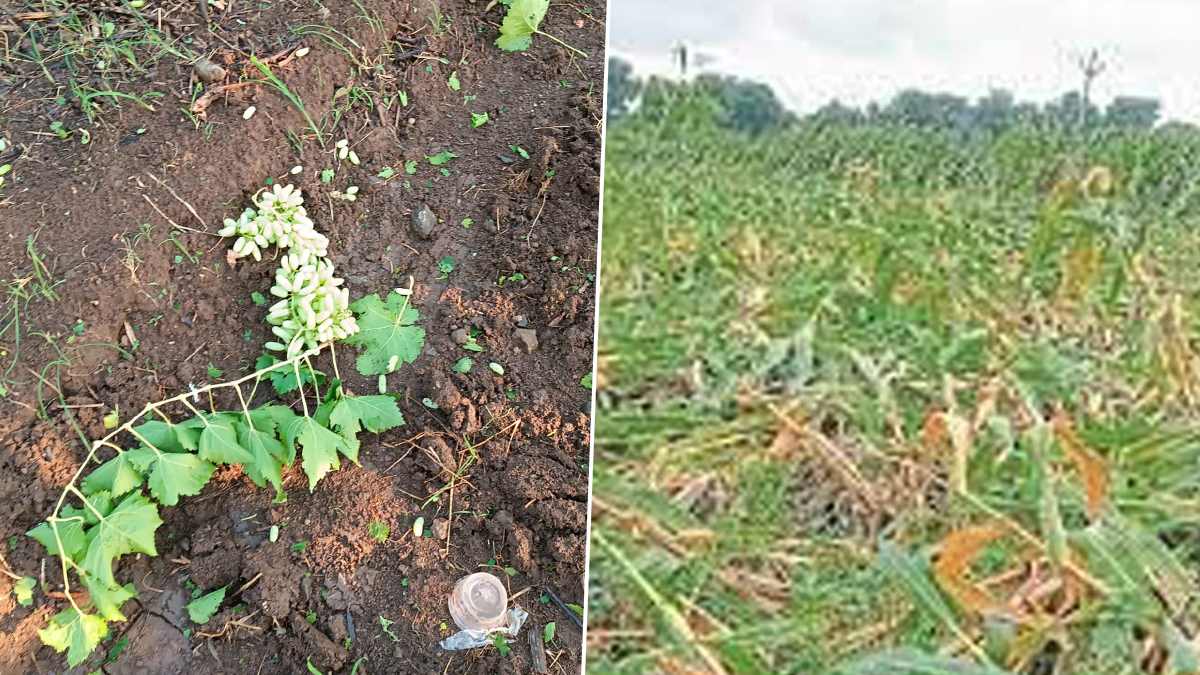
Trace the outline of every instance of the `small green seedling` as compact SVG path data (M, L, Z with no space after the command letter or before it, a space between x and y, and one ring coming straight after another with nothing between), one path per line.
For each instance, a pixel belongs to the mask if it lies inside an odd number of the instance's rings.
M463 357L456 362L452 368L453 371L461 373L467 373L470 371L473 364L472 360L468 357Z
M503 633L498 632L493 635L492 640L493 645L498 649L502 657L507 657L511 650L511 648L505 641Z
M447 83L450 89L454 91L459 91L461 86L459 81L457 77L457 72L455 71L448 77Z
M424 529L424 517L418 517L414 522L413 529L413 533L416 538L420 538L422 536Z
M405 162L404 167L406 173L411 175L416 173L418 163L417 160L410 160Z
M447 256L437 263L442 274L438 279L447 279L455 267L455 258L452 256Z
M489 368L498 375L504 375L504 368L500 364L493 362L489 363Z
M448 151L442 151L433 156L427 157L431 165L438 166L445 164L451 159L459 157L459 156Z
M484 125L489 121L488 113L485 112L480 114L475 113L471 113L471 120L470 128L474 129Z
M479 352L483 352L484 348L478 344L474 336L469 336L466 343L463 345L463 349L470 351Z
M387 635L391 637L394 642L399 642L400 640L390 628L395 622L388 619L380 614L379 621L382 629Z
M519 154L522 158L526 160L530 159L530 155L523 147L516 145L509 145L510 150Z
M592 388L593 373L590 372L582 378L580 382L581 386L590 389Z
M556 631L556 622L548 622L544 628L544 638L546 642L552 642L554 639Z
M389 166L385 166L378 172L377 176L382 179L388 179L394 176L395 172L393 168Z
M372 520L368 527L369 535L381 543L385 543L390 533L390 527L376 520Z

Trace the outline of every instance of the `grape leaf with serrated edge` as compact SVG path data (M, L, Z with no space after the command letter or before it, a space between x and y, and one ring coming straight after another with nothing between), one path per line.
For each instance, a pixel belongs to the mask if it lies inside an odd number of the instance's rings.
M385 395L343 397L334 405L329 418L330 424L338 427L337 433L344 439L342 450L346 456L357 464L360 444L357 438L358 432L363 429L376 433L405 424L394 397Z
M99 643L107 632L107 624L100 616L80 613L73 608L69 608L51 617L49 626L38 631L42 641L60 653L64 650L68 652L67 658L69 666L73 667L83 662Z
M100 491L86 497L86 501L90 507L78 508L69 504L63 506L61 513L64 518L70 518L81 517L86 525L93 525L99 522L102 517L107 516L112 509L113 503L111 495L108 491Z
M377 294L364 297L349 306L356 314L360 331L345 341L349 344L365 346L365 350L358 358L356 365L359 372L365 376L385 374L388 370L388 362L394 354L400 363L413 363L424 345L425 329L412 325L420 319L418 310L404 304L404 296L391 291L385 304Z
M21 606L28 607L32 604L32 590L37 586L37 580L31 577L22 577L15 582L12 591L16 600Z
M51 555L63 556L58 547L53 528L56 524L59 540L61 538L67 558L77 559L86 546L86 541L84 533L82 520L59 520L53 525L49 522L43 522L26 533L44 546Z
M282 442L277 439L274 432L275 422L265 415L261 421L250 416L256 425L252 428L242 422L238 424L238 442L253 456L253 461L244 464L244 471L258 487L264 487L268 481L276 490L277 495L282 494L282 463L288 453ZM265 423L266 429L260 427Z
M158 420L152 420L131 428L131 432L141 442L155 447L164 452L181 452L187 448L181 441L177 432L177 425Z
M303 452L302 467L309 478L311 493L315 488L316 483L327 474L329 470L341 468L337 452L344 444L342 437L319 424L311 418L301 417L294 422L287 434L298 442Z
M177 505L179 497L198 494L207 483L216 468L213 464L190 453L161 453L152 448L140 447L128 452L130 461L144 472L153 466L147 483L155 498L165 506Z
M108 491L112 496L118 497L138 487L142 484L143 477L126 456L124 452L103 464L81 480L82 491L86 494L95 494L102 491Z
M255 460L250 451L240 445L235 427L236 416L228 414L220 414L208 418L208 425L200 435L199 454L200 459L215 463L232 464L246 464L251 463Z
M549 7L549 0L514 0L509 6L500 30L501 36L494 42L497 46L506 51L523 51L529 48L532 43L532 34L536 32Z
M132 584L121 586L115 585L109 586L101 580L89 575L83 575L82 580L88 591L88 596L98 613L105 619L111 621L125 621L126 617L120 610L123 604L130 599L137 597L137 593Z
M222 587L216 590L197 598L185 606L190 618L194 623L202 625L208 622L214 613L215 614L226 594L227 587Z
M274 422L276 428L279 432L279 437L283 442L285 453L283 465L291 465L295 460L296 452L295 443L296 437L293 433L295 422L302 418L288 407L272 404L263 406L251 412L251 416L255 421L256 428L262 429L264 421L268 419Z
M296 370L288 368L279 368L268 372L266 376L278 394L282 395L297 389L297 383ZM300 374L299 383L310 384L315 380L318 385L324 385L326 380L325 373L311 369L303 365L299 369ZM264 354L257 358L255 365L256 370L262 370L280 362L279 359L269 354Z
M127 497L103 519L87 532L87 552L80 566L85 573L110 587L117 585L113 576L112 563L115 558L128 553L141 552L157 556L154 538L155 532L162 521L155 506L145 496L135 493Z

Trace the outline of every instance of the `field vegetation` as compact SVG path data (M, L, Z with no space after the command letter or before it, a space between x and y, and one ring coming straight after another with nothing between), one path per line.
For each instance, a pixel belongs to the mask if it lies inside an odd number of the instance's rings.
M725 78L635 81L620 63L611 68L604 213L588 661L593 673L1086 673L1100 675L1197 672L1198 531L1200 238L1199 130L1182 123L1157 124L1157 103L1125 96L1102 112L1077 93L1046 105L1018 104L1002 91L978 102L911 91L862 111L834 104L802 119L775 106L746 103L764 95L761 85Z

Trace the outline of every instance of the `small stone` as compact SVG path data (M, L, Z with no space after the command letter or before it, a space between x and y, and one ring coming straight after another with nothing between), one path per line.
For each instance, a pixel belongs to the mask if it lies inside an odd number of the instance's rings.
M193 67L194 74L202 83L209 84L221 81L225 79L226 73L225 69L209 60L202 58L195 63Z
M519 315L516 317L517 321L518 327L523 328L528 327L528 318L524 315Z
M429 239L438 222L436 215L432 211L427 204L422 203L419 207L412 212L411 218L411 222L415 231L425 239Z
M514 163L514 159L501 154L497 154L497 156L505 165Z
M451 337L457 345L465 345L468 341L469 337L468 332L464 329L460 328L455 330L451 333Z
M532 353L537 350L539 345L536 330L528 328L518 328L514 330L513 338L518 347L526 353Z
M431 525L431 531L432 535L435 540L444 540L447 534L449 524L447 519L443 518L436 518Z

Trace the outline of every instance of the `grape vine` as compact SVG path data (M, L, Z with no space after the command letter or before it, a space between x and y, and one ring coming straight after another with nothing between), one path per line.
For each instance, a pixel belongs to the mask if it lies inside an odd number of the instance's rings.
M220 465L238 465L258 487L273 486L277 502L286 501L282 477L299 457L311 491L329 471L339 469L343 457L357 464L361 431L377 433L405 424L395 396L386 394L356 396L346 392L336 378L321 392L325 377L313 368L311 359L328 349L338 376L334 339L366 347L360 362L387 361L386 373L417 358L424 342L424 330L414 325L420 316L408 303L413 284L388 294L386 302L374 294L349 305L348 294L325 257L328 240L314 230L303 208L300 194L289 185L256 198L257 209L248 209L236 220L227 220L222 236L240 235L233 252L258 258L270 243L286 248L272 293L281 298L266 318L283 343L268 343L266 348L284 352L285 360L266 355L258 360L255 372L230 382L217 382L149 405L91 445L87 456L61 494L50 517L27 533L59 559L63 594L70 606L51 617L38 636L58 652L66 651L70 667L82 663L108 632L108 622L126 621L122 606L138 596L133 585L116 582L113 564L129 553L157 554L155 534L162 523L158 506L175 506L182 497L199 494ZM273 401L253 408L249 405L264 380L281 393L298 387L300 411ZM232 388L240 405L234 411L217 411L213 393ZM359 339L355 313L365 319L370 339ZM207 398L207 412L199 409ZM86 594L71 589L80 585Z

